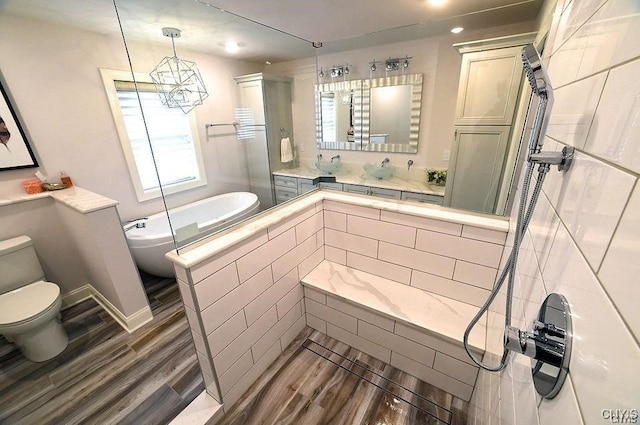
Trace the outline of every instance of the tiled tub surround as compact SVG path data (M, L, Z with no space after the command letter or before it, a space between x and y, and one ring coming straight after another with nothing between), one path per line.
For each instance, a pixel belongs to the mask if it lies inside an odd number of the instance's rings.
M478 295L469 296L466 292L487 291L495 277L506 235L507 223L505 219L458 212L442 208L329 191L316 191L272 210L218 236L168 256L175 266L189 321L209 394L229 408L306 325L308 319L300 280L325 259L411 286L440 294L464 303L478 302Z

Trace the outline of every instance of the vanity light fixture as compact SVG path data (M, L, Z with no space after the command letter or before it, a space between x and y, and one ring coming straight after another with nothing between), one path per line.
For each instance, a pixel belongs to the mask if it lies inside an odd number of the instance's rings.
M337 65L339 66L334 65L327 70L327 71L332 79L339 77L344 77L350 73L349 67L352 66L347 63L346 65ZM324 78L325 74L323 67L322 66L318 75L320 78Z
M181 30L174 28L166 27L162 29L162 34L167 37L171 37L173 49L173 56L164 58L149 75L152 79L161 100L162 104L170 108L180 108L185 114L192 110L195 106L201 105L208 96L208 94L197 66L194 62L183 60L177 57L174 39L181 37Z
M399 58L390 58L384 61L376 61L375 59L371 62L369 62L371 71L374 72L377 70L377 64L383 64L384 62L385 67L384 69L388 72L397 71L401 69L403 70L408 68L410 64L410 60L414 58L407 56L403 58L397 57Z

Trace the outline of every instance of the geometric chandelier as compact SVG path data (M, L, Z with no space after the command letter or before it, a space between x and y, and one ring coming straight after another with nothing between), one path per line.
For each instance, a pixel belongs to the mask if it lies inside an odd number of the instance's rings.
M163 36L171 37L173 48L174 57L165 57L155 68L150 74L153 81L160 96L162 104L171 108L181 108L185 114L192 110L196 106L202 104L204 99L208 98L208 94L197 66L194 62L182 60L177 57L175 46L174 38L179 38L182 32L178 29L166 27L162 29Z

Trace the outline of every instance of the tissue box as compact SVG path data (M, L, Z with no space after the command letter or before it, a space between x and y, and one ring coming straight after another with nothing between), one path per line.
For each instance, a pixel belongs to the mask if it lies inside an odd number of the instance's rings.
M36 179L29 179L31 180L26 180L22 182L23 187L26 193L29 194L34 194L39 193L43 191L40 180Z

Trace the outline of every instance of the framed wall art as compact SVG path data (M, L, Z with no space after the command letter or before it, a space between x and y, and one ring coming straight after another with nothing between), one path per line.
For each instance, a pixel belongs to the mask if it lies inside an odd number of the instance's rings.
M38 167L38 163L30 146L24 131L13 106L7 93L3 80L0 78L0 90L2 95L0 97L0 171L17 169L34 167Z

